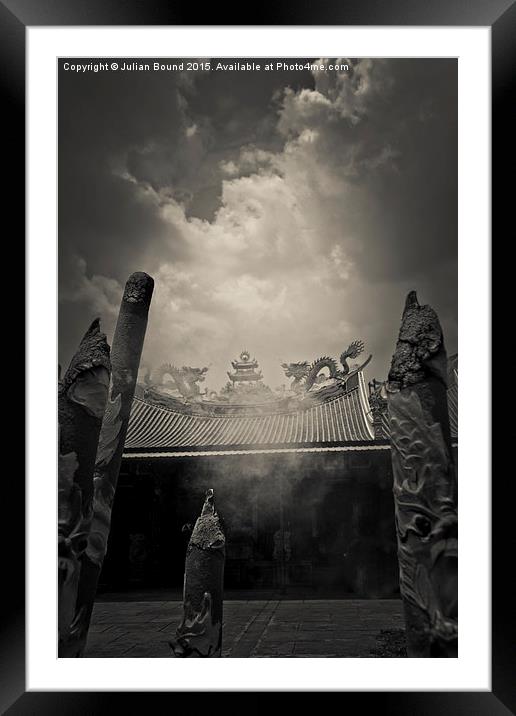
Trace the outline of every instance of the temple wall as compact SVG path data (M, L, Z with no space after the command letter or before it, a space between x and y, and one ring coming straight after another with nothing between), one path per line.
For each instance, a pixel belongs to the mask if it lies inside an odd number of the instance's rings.
M102 582L104 589L180 587L183 579L184 556L189 534L181 527L194 521L208 487L214 487L217 507L225 523L227 536L226 589L282 589L288 593L299 588L327 595L335 593L369 597L394 596L398 588L391 471L389 450L363 451L220 456L148 459L124 459L113 514L112 532Z

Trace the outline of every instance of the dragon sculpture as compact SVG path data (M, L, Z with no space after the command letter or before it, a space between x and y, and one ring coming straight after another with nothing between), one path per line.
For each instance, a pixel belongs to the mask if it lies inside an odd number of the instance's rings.
M177 389L180 394L186 398L194 398L200 394L200 389L197 383L205 381L205 375L208 371L208 367L200 368L196 368L185 366L178 368L170 364L164 364L158 369L153 377L153 382L154 386L162 386L165 375L170 375L173 380L172 388Z
M304 381L306 378L310 369L310 364L306 361L288 364L286 363L281 363L287 378L292 378L294 379L291 385L292 390L297 393L302 391L304 385Z
M310 366L307 361L287 364L287 362L282 364L286 377L294 378L290 388L295 392L308 391L314 386L321 371L326 368L330 371L328 377L345 383L350 377L364 368L370 361L372 357L370 354L365 362L358 366L351 369L348 363L348 359L354 359L360 355L364 349L364 345L362 341L353 341L344 352L340 355L340 362L343 369L339 369L337 363L333 358L326 356L317 359Z

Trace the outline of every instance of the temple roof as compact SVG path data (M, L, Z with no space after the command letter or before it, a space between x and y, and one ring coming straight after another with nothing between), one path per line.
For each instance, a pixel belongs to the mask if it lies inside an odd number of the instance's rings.
M379 449L388 446L389 430L387 411L382 412L382 429L375 439L372 414L362 371L358 371L345 383L340 383L293 398L282 399L260 404L225 404L206 401L195 403L169 400L169 405L159 405L140 397L134 397L124 451L124 457L177 456L188 454L220 454L285 450L296 450ZM448 380L448 404L452 439L456 445L457 435L458 364L455 356L450 360Z
M450 427L452 438L457 438L458 434L458 357L456 353L448 359L448 389L447 393L448 403L448 409L450 421Z
M275 449L287 446L295 447L325 445L363 444L374 439L363 377L361 373L353 388L340 391L321 392L317 399L298 402L294 409L269 409L257 411L244 406L237 412L233 406L226 411L219 405L217 414L204 414L153 405L141 399L134 398L125 446L126 457L136 453L175 453L184 451L235 450L252 448Z

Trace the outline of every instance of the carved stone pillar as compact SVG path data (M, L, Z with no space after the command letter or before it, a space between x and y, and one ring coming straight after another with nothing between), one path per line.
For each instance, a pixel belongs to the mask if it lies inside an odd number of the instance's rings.
M392 360L388 384L388 400L400 582L405 614L408 657L457 656L457 481L452 455L446 389L447 361L442 332L437 315L431 307L419 305L414 291L407 298L397 344Z
M85 550L92 517L93 485L93 473L100 430L108 393L111 366L109 356L109 347L96 319L91 325L82 340L59 386L58 400L59 439L58 500L58 651L60 657L74 656L80 629L81 612L77 610L77 598L80 574L80 559Z
M106 552L111 522L111 514L137 377L140 359L147 325L148 313L154 286L154 280L144 272L138 272L131 275L126 283L114 335L111 353L112 370L108 401L102 424L95 464L93 510L93 518L86 551L82 558L78 603L84 612L82 640L79 656L83 654L99 577Z
M175 656L179 658L220 657L222 645L223 588L225 557L225 538L219 518L214 506L213 489L206 491L206 497L200 517L196 521L187 549L185 565L183 605L183 619L176 631L174 639L169 642Z

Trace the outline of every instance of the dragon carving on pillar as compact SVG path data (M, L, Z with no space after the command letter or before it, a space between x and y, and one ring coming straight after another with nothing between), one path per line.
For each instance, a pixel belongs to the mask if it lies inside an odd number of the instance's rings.
M419 305L416 293L412 291L407 297L397 344L392 360L387 387L394 497L401 593L404 603L408 657L457 657L458 640L457 580L458 561L457 479L452 453L447 398L447 361L443 334L437 314L429 305Z

